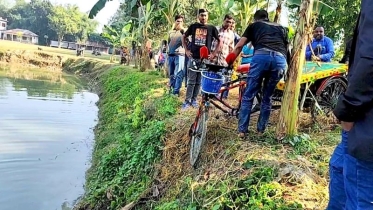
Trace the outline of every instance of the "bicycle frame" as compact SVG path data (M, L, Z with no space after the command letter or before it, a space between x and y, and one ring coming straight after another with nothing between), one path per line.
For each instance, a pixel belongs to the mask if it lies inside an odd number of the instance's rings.
M233 81L230 81L223 84L224 87L218 93L219 97L215 95L207 94L203 94L210 102L212 104L221 111L229 116L237 116L241 105L241 101L243 96L246 85L246 81L245 81L243 76L239 76L239 78ZM224 102L223 97L224 93L235 88L239 88L238 102L238 106L234 107L225 101ZM219 101L220 105L217 103ZM229 109L227 111L226 107L227 108Z

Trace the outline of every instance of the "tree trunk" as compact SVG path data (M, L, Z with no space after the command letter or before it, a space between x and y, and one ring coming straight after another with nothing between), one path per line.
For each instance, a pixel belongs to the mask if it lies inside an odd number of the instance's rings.
M147 38L143 39L145 40L142 46L142 53L140 59L140 71L146 71L147 69L151 69L151 65L150 61L149 52L147 46L147 40L148 42Z
M58 48L61 48L61 43L63 40L63 35L58 35Z
M294 40L294 46L290 64L289 66L288 79L286 82L281 108L279 119L276 130L276 136L278 140L282 140L286 137L291 137L297 134L298 106L299 102L300 88L300 84L302 75L302 71L305 63L305 51L307 45L311 39L311 35L313 26L311 22L312 16L313 0L302 0L300 8L298 25L296 30L296 34Z
M280 21L280 16L282 9L282 5L283 1L282 0L278 0L276 9L276 13L274 18L274 22L277 23Z

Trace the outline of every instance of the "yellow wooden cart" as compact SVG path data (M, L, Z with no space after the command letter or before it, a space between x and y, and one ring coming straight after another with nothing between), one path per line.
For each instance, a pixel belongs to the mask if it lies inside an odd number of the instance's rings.
M334 63L324 63L306 62L305 66L302 73L301 82L301 95L299 107L302 111L305 108L311 108L312 115L323 113L329 115L334 108L338 100L339 95L343 93L347 88L347 80L346 78L348 67L346 64ZM281 101L282 96L285 85L286 80L282 79L277 85L275 93L273 99L277 101Z
M320 114L321 110L325 114L330 114L332 110L335 106L337 102L339 95L345 91L347 87L347 81L346 76L348 68L347 64L331 63L326 63L306 62L305 66L302 73L301 83L301 87L300 102L299 107L302 111L305 108L311 108L312 114ZM285 88L286 78L283 78L277 85L275 92L272 98L275 102L281 102L284 88ZM260 96L257 97L261 98Z

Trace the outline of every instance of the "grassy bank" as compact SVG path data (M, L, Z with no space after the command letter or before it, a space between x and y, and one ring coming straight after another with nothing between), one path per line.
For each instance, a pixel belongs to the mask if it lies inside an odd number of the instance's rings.
M149 196L153 180L154 164L161 159L162 141L166 131L166 122L176 113L179 103L177 99L164 93L164 85L161 81L161 77L155 72L142 72L124 67L115 67L100 74L98 79L101 87L101 95L99 103L99 122L95 130L96 135L92 166L87 175L86 195L78 209L117 209L124 205Z
M90 75L91 80L100 86L99 122L95 130L96 141L91 169L87 172L86 193L77 210L106 209L181 209L264 209L268 210L287 209L325 209L328 201L328 164L331 153L340 139L339 130L325 125L334 123L328 118L318 124L311 120L308 113L300 113L301 133L308 133L282 143L275 141L274 130L279 112L274 112L271 117L271 125L265 135L258 138L253 131L249 141L238 140L236 131L237 121L234 117L226 120L218 110L212 110L208 128L207 140L197 169L192 169L189 164L189 143L188 130L196 113L195 109L183 112L177 111L183 97L179 99L165 94L165 80L156 72L140 72L136 69L120 66L108 66L99 62L86 61L84 60L64 64L65 70ZM251 131L255 127L256 115L252 120ZM232 91L229 96L234 98L236 93Z
M237 120L211 117L208 126L207 141L197 170L193 170L188 164L189 141L186 128L168 133L162 161L157 169L159 173L158 181L166 189L160 199L148 209L196 209L264 209L268 210L287 209L325 209L328 201L328 164L331 153L336 145L340 140L339 130L322 130L316 127L308 127L311 131L307 131L310 135L304 134L290 142L278 143L275 139L274 126L271 126L264 136L259 137L252 131L250 141L238 140L236 131ZM191 123L194 112L192 113L181 113L176 124ZM275 125L278 113L274 112L271 121ZM213 112L212 116L220 114ZM306 126L311 126L308 121Z
M81 210L124 209L181 209L264 209L268 210L287 209L325 209L328 201L328 164L331 153L340 139L339 130L327 125L333 124L332 119L319 119L319 125L310 119L309 113L300 113L300 131L306 134L279 144L274 138L274 130L279 112L272 112L269 129L261 138L251 131L250 140L244 141L237 138L237 119L233 118L226 119L219 110L211 110L208 125L207 141L203 149L198 168L193 170L189 164L189 143L188 130L196 114L196 109L182 112L178 111L185 89L183 89L179 99L168 95L165 90L166 82L156 71L140 72L133 68L102 62L97 60L71 57L64 60L62 66L64 71L87 77L91 85L100 97L99 105L99 122L95 129L95 145L92 158L92 166L87 173L86 192L77 209ZM253 116L251 130L255 127L257 117ZM230 91L230 99L237 97L237 92Z
M76 51L67 49L51 47L47 46L42 46L30 44L23 43L15 41L1 40L0 41L0 51L13 50L20 50L27 51L42 52L54 55L56 55L68 57L76 57ZM95 56L88 52L89 53L85 53L85 58L87 58L97 60L103 62L109 62L110 60L110 55L102 54L104 55L99 56ZM41 50L37 49L41 47Z

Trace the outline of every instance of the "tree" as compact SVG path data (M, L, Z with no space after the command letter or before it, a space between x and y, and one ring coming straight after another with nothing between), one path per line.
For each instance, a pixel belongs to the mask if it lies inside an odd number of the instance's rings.
M314 25L313 22L314 18L312 18L313 0L302 0L300 7L298 26L296 30L296 36L295 34L293 53L291 57L291 62L289 66L288 75L289 76L285 86L282 104L278 123L276 129L276 135L278 140L282 140L286 137L291 137L297 134L298 106L300 91L300 85L303 67L305 63L305 52L307 44L311 41L312 33Z
M54 7L53 6L52 13L48 15L49 23L49 25L57 34L59 46L60 48L61 42L66 34L75 34L79 32L79 24L81 15L79 13L78 7L76 6L67 5L67 6L58 5Z
M78 42L80 42L85 43L88 39L89 34L94 33L98 25L98 22L94 20L88 18L88 15L82 13L81 15L81 19L78 23L78 31L75 35L77 43Z
M356 22L360 9L361 0L340 0L336 1L332 0L324 0L322 1L331 6L335 9L319 16L318 25L325 27L325 34L331 38L335 40L341 38L342 34L346 38L344 39L352 37L353 32Z
M104 28L102 34L101 32L101 37L102 37L107 40L107 41L113 48L113 52L111 57L110 60L112 62L114 61L115 53L116 48L120 47L121 43L120 41L121 37L120 32L119 32L114 28L110 26L104 25Z

